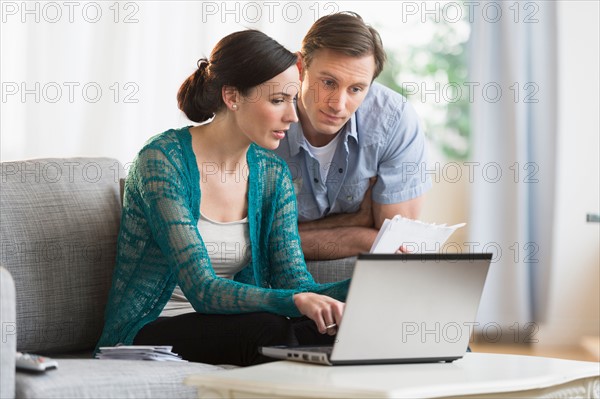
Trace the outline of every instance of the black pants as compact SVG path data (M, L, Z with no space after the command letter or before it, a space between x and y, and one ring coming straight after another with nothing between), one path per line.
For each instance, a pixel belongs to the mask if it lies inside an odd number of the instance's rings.
M336 337L318 333L314 322L306 317L289 319L285 317L268 313L258 313L227 315L209 315L197 313L187 313L180 316L159 318L141 329L136 336L133 343L137 345L173 345L173 351L190 361L214 364L229 364L245 366L269 362L275 360L261 355L258 351L259 346L286 345L311 345L332 344Z

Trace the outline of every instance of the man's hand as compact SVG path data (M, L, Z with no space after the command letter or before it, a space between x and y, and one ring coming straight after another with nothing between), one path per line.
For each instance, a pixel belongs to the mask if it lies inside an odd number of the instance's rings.
M345 304L330 297L313 293L300 293L293 296L294 302L300 313L308 317L316 323L318 331L322 334L336 335L337 331L337 326L341 325L342 316Z
M421 208L422 196L401 203L389 204L380 204L372 200L372 188L378 178L374 177L369 180L369 186L357 212L346 214L337 214L313 221L299 223L302 249L306 260L317 260L338 259L357 255L360 253L369 251L385 218L390 219L397 214L414 219L418 217ZM409 253L408 248L399 248L398 252Z

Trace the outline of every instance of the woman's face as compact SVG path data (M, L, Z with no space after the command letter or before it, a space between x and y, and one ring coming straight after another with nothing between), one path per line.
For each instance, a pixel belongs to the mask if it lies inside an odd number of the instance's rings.
M296 112L295 101L300 86L299 79L299 72L295 64L283 72L264 83L251 89L246 96L241 96L237 111L235 113L237 122L244 135L251 141L264 148L273 150L277 148L284 137L291 124L298 121Z

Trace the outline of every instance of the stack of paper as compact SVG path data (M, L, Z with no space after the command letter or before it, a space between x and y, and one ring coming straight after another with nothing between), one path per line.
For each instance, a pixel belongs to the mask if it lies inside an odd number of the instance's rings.
M372 253L377 253L381 254L390 253L395 253L402 245L410 253L438 253L451 234L458 228L465 226L465 223L458 224L451 226L432 224L410 219L398 215L391 219L385 219L370 251Z
M99 351L96 355L96 358L101 359L135 360L173 361L181 361L186 362L180 356L172 352L172 346L147 346L135 345L131 346L119 345L120 346L108 347L100 347Z

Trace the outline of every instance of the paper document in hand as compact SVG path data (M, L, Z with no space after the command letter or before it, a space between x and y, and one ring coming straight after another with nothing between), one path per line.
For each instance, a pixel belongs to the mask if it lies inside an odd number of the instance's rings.
M391 219L385 219L371 248L370 252L379 254L394 253L403 245L410 253L434 253L438 252L453 232L457 229L466 225L465 223L458 224L451 226L432 224L406 218L398 215Z

